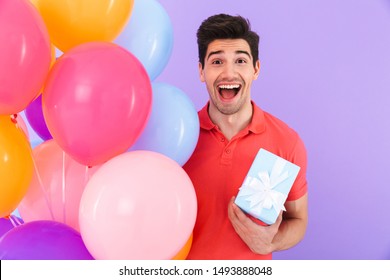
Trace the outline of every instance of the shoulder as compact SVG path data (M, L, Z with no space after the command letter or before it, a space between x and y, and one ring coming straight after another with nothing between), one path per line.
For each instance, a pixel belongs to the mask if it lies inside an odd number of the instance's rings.
M298 133L285 122L271 114L263 111L264 117L264 122L265 130L264 128L265 148L277 155L299 166L301 169L291 190L288 197L288 201L293 201L303 196L307 191L307 182L306 178L307 168L307 152L304 143Z
M277 117L263 110L264 114L264 120L266 128L266 130L273 133L278 134L282 137L292 138L299 138L299 136L297 132L285 122L280 119Z
M253 102L254 108L254 115L253 117L257 119L251 121L260 123L261 121L263 129L262 130L264 134L273 139L273 141L278 141L275 143L279 146L282 144L286 144L286 145L295 143L296 141L301 140L297 132L284 121L279 118L268 112L263 110L255 104Z
M306 150L303 142L300 136L295 129L291 127L284 121L270 113L262 110L255 105L258 111L254 116L260 117L262 119L264 128L262 133L259 136L264 140L263 144L272 152L284 158L293 162L297 160L301 162L305 161L306 155Z

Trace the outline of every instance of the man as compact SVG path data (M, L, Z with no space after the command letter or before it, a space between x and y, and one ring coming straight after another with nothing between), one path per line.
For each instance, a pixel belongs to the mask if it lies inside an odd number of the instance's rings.
M199 113L201 128L198 144L192 156L184 167L193 182L198 197L198 211L197 220L194 230L192 247L187 259L271 259L273 251L288 249L296 244L303 238L308 220L307 211L306 152L303 144L297 133L280 120L260 109L251 99L251 84L259 75L260 65L258 54L259 35L250 30L249 21L239 16L220 14L208 18L200 26L197 33L199 52L199 66L200 80L205 83L209 94L209 102ZM245 214L234 202L235 197L260 147L298 165L301 169L285 203L286 212L280 215L275 224L267 225Z

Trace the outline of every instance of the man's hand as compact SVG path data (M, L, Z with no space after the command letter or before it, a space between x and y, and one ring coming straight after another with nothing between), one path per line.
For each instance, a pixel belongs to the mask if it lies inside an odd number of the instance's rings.
M272 247L272 242L279 229L279 227L282 221L282 213L280 213L275 223L269 226L265 226L259 225L254 222L234 203L235 197L230 200L228 207L228 215L231 222L236 232L247 245L254 253L266 255L276 250Z
M302 240L306 230L308 219L308 195L306 194L294 201L287 201L285 204L286 212L283 213L283 218L281 213L275 223L269 226L261 226L252 221L234 202L234 197L230 200L228 207L228 216L236 232L253 252L260 254L267 254L279 250L284 250L292 247Z

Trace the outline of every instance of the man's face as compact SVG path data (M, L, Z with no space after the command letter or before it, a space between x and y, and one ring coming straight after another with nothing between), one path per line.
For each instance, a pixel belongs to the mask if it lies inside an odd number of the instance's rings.
M205 58L204 69L199 62L200 81L205 82L210 98L210 105L223 114L230 115L237 113L243 106L250 104L250 92L252 81L258 78L260 64L257 60L255 68L253 65L253 60L248 43L242 39L218 39L213 41L209 44Z

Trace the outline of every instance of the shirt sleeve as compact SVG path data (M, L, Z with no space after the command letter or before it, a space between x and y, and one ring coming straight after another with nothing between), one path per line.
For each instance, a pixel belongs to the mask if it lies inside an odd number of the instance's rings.
M287 201L291 201L296 200L300 198L307 193L308 187L306 175L307 169L307 155L305 147L303 142L298 135L296 143L293 148L290 160L301 168L287 198Z

